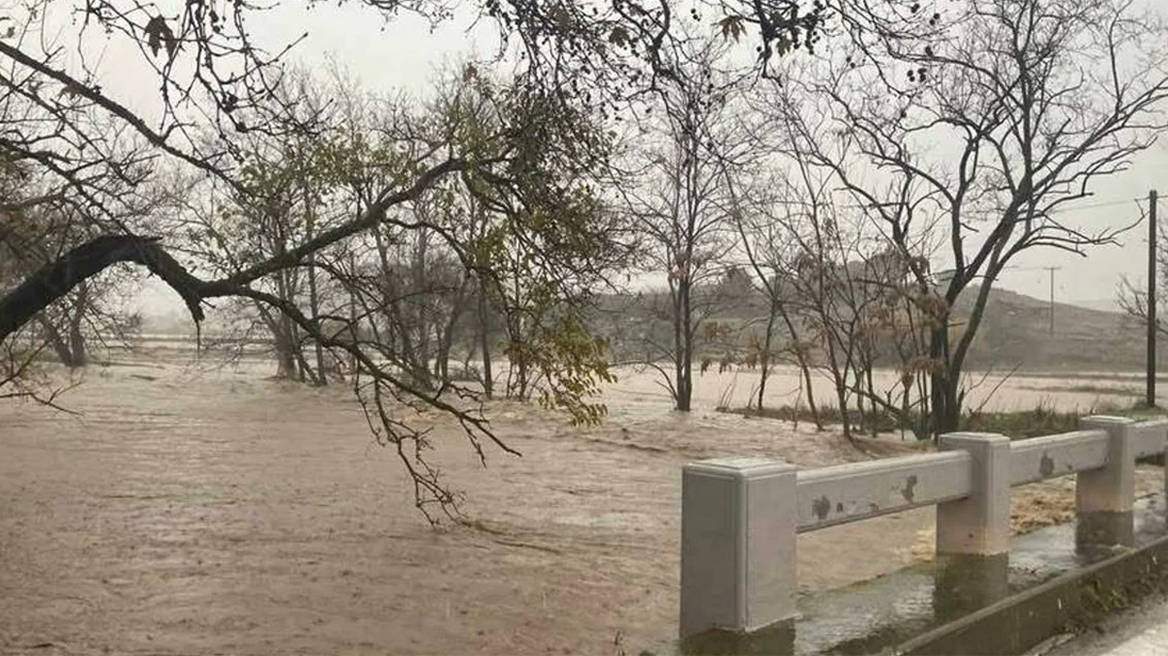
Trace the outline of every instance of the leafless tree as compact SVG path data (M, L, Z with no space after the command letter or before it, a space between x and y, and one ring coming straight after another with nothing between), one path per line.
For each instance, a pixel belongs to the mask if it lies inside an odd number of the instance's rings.
M1057 211L1091 195L1095 182L1126 169L1132 155L1151 147L1166 126L1163 110L1168 94L1164 28L1157 16L1140 10L1134 3L1091 0L1049 3L1032 0L996 0L947 8L935 18L949 26L946 33L925 46L910 48L895 39L881 44L883 61L864 59L868 52L824 57L814 75L794 75L797 81L779 92L779 112L794 121L801 143L815 164L832 172L856 208L869 214L872 226L906 262L922 303L932 303L929 348L931 431L936 434L958 428L963 398L962 371L997 276L1020 253L1036 248L1052 248L1082 254L1092 246L1110 243L1123 226L1105 224L1086 232L1064 223ZM951 315L956 300L974 283L979 283L970 316L959 326ZM952 276L940 281L929 267L931 260L952 269Z
M643 146L635 155L640 161L641 183L624 191L629 210L643 235L646 270L666 277L669 303L662 313L671 326L669 343L654 345L671 362L671 371L661 370L665 384L678 410L689 411L693 388L693 361L703 325L723 300L716 292L716 283L721 279L735 236L730 218L730 176L737 175L750 155L748 132L741 127L735 97L740 81L719 67L727 48L718 38L695 38L675 51L674 75L664 84L657 103L653 104L640 139Z
M793 282L794 262L799 253L800 243L792 238L791 229L795 227L789 219L796 209L796 199L804 199L802 193L792 197L781 192L793 190L787 181L768 179L756 189L743 189L736 192L734 222L738 232L743 253L758 286L763 290L767 303L767 311L760 349L760 375L756 403L757 409L762 412L768 379L772 368L785 352L799 369L801 380L800 398L805 394L814 423L821 429L823 425L817 407L812 379L812 343L804 334L800 312L805 305L797 296ZM785 334L785 342L779 343L779 330Z

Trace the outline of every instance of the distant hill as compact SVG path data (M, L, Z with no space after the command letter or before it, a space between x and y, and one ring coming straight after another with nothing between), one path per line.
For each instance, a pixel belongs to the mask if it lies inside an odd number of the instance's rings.
M1109 312L1121 312L1122 310L1116 298L1104 298L1102 299L1072 300L1066 302L1067 304L1093 310Z
M997 288L991 294L983 321L966 364L971 369L1018 369L1033 371L1140 371L1144 370L1145 330L1142 322L1110 309L1113 303L1105 300L1055 304L1054 333L1050 332L1050 302ZM669 344L673 332L668 317L668 296L660 291L647 291L635 294L601 294L589 320L595 330L613 339L616 361L661 356L661 348ZM713 340L700 339L697 357L718 358L728 350L746 351L751 331L762 331L768 306L762 295L746 290L721 288L720 309L710 320L733 328L728 334ZM182 309L144 312L143 333L193 335L195 326L190 318ZM978 289L970 288L959 301L954 313L957 321L967 316ZM213 313L203 328L204 336L225 331L221 313ZM1168 344L1160 349L1160 366L1168 371ZM1086 303L1103 309L1082 307Z
M1018 366L1025 370L1143 370L1145 355L1145 329L1141 321L1118 312L1097 310L1064 303L1054 304L1054 330L1051 334L1050 302L1005 290L993 290L981 326L970 355L970 365L979 368L990 366L997 368ZM959 302L956 309L958 316L967 316L977 289L970 289ZM1162 364L1168 363L1168 353L1160 352L1158 358Z
M1055 303L1053 335L1050 328L1050 305L1048 301L1001 289L994 289L967 361L969 368L1019 369L1034 371L1142 371L1144 366L1145 343L1143 323L1119 312L1088 308L1066 303ZM671 329L666 311L667 299L662 292L645 292L635 295L605 295L600 298L598 311L592 317L594 328L613 339L617 359L642 358L649 352L660 353L658 349L646 349L646 341L665 346L670 341ZM751 298L744 297L711 319L738 327L760 330L765 320L766 304L759 295ZM746 349L750 329L737 332L733 344L700 344L697 355L717 357L728 348ZM978 288L972 286L960 299L955 310L955 320L968 316ZM1162 366L1168 366L1168 349L1167 345L1159 354Z

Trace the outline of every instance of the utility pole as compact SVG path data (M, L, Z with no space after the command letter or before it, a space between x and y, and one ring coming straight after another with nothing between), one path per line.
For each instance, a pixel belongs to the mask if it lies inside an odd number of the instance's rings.
M1158 195L1156 190L1152 190L1149 195L1148 270L1146 309L1147 325L1147 360L1146 403L1147 407L1156 407L1156 329L1157 325L1156 316L1157 233L1157 209Z
M1055 314L1054 291L1054 272L1062 268L1060 267L1042 267L1048 271L1050 282L1050 295L1049 318L1049 334L1054 335Z

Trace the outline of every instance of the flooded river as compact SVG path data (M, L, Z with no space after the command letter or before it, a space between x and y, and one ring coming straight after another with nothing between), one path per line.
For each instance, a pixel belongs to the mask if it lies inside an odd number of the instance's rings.
M136 654L633 653L672 637L676 632L680 469L689 459L757 453L809 466L908 452L918 445L889 439L860 452L833 433L712 411L729 384L749 393L748 372L702 377L693 414L670 413L668 398L649 375L623 371L622 382L607 391L610 421L596 430L572 428L561 418L521 404L501 402L490 407L494 428L522 457L490 452L484 469L456 428L437 417L437 459L447 480L464 493L465 523L431 528L413 507L412 489L393 455L372 442L359 407L343 387L316 389L268 380L269 363L228 368L143 357L87 371L84 382L62 400L73 416L30 404L0 404L0 654ZM925 509L800 536L800 590L821 590L863 580L929 556L930 511ZM1092 404L1099 395L1057 391L1067 380L1015 378L998 393L1025 408L1037 394L1061 405ZM1068 504L1067 490L1054 486L1048 496ZM781 377L773 385L776 396L786 389Z

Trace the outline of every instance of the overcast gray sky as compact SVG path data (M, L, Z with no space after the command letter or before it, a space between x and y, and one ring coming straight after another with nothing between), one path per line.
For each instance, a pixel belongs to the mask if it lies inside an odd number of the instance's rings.
M373 90L404 89L424 94L437 65L471 55L490 55L499 44L490 25L468 32L469 20L455 20L432 32L425 21L407 14L387 24L356 2L341 7L322 2L310 11L300 2L283 2L268 14L257 30L259 41L276 47L308 31L308 38L294 49L291 59L309 67L320 66L331 56ZM1142 283L1146 276L1146 226L1142 225L1122 237L1120 245L1096 248L1085 258L1050 250L1025 252L1000 279L1000 286L1043 299L1049 294L1049 274L1043 267L1061 267L1055 274L1055 299L1067 302L1112 299L1123 275ZM1125 225L1138 219L1141 211L1136 199L1145 205L1149 189L1158 188L1168 194L1168 147L1161 143L1135 160L1129 171L1101 182L1094 190L1095 196L1066 211L1067 220L1085 229L1101 225ZM93 46L106 48L102 60L103 84L119 98L131 97L145 111L157 95L148 72L140 64L138 54L122 47L100 43L98 39ZM145 296L145 309L152 313L182 308L180 302L154 283ZM1153 5L1168 15L1163 2ZM1162 215L1168 204L1161 203Z

